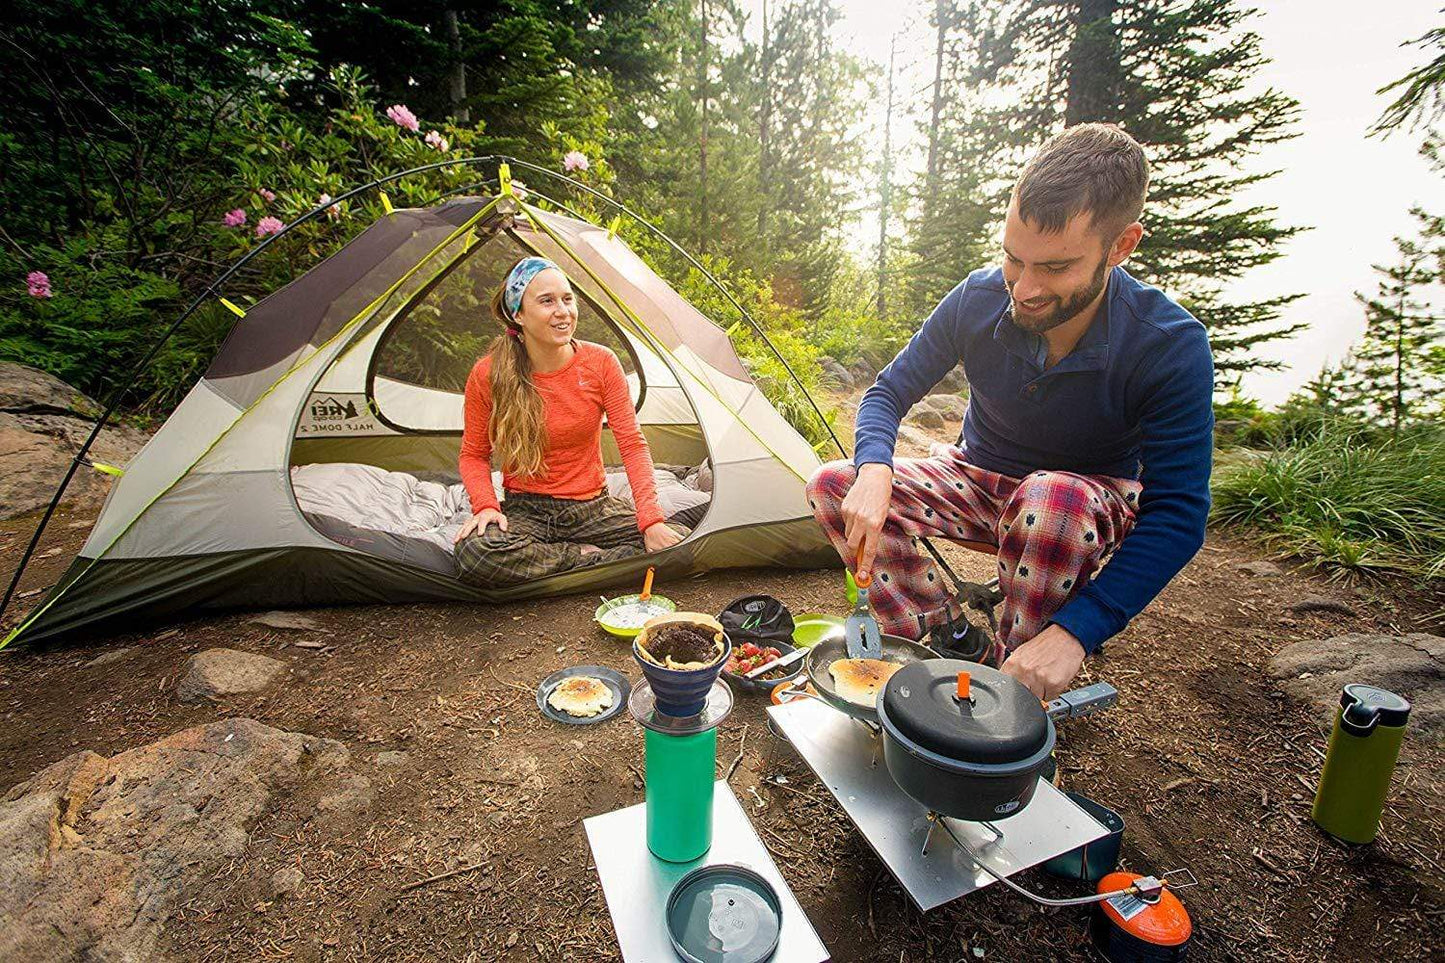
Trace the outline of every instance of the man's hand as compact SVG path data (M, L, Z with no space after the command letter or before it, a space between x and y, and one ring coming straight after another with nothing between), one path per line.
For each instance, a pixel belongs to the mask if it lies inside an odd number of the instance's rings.
M466 538L474 534L484 534L488 525L496 523L501 531L506 532L508 527L506 516L500 511L495 509L485 509L475 514L464 523L457 533L454 539L454 544L458 544Z
M881 531L887 516L891 498L893 472L891 466L870 462L859 469L854 483L843 501L841 508L845 524L845 535L849 551L849 561L857 561L856 577L866 579L872 576L872 565Z
M1001 670L1017 679L1042 700L1049 701L1068 689L1082 665L1085 655L1082 645L1072 634L1057 624L1051 624L1033 638L1017 647L1004 663Z
M655 553L679 544L683 537L664 522L657 522L647 528L643 533L646 553Z

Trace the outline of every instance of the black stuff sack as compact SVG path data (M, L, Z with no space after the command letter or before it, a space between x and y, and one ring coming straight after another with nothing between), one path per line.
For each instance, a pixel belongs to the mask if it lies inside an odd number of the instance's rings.
M787 606L772 596L759 594L741 597L733 601L716 616L733 641L773 642L792 644L794 620Z

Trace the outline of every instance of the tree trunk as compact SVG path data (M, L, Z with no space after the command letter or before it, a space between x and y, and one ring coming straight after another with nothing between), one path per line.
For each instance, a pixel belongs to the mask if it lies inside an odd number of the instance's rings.
M467 104L465 63L463 58L458 16L456 10L448 9L443 12L444 23L452 59L449 75L449 98L452 120L458 124L469 124L470 114Z
M937 160L940 118L943 102L942 77L946 36L950 22L949 13L949 0L937 0L935 14L937 29L931 117L929 129L925 185L925 205L930 203L937 186Z
M708 202L708 183L707 160L708 136L709 67L708 27L709 14L707 0L701 1L699 92L701 101L700 116L699 164L700 176L700 197L698 243L697 248L701 255L707 252L707 239L710 229Z
M891 125L894 103L894 70L896 55L896 33L890 44L890 59L887 90L887 105L885 117L885 137L883 151L880 192L879 239L877 274L876 313L879 321L887 321L886 301L888 250L888 228L891 203Z
M1114 122L1119 120L1121 77L1122 70L1120 40L1114 18L1119 6L1119 0L1078 0L1074 16L1074 35L1066 58L1068 83L1065 110L1065 125L1070 126L1087 122Z
M772 91L771 84L772 48L770 40L767 0L762 0L762 48L761 52L762 68L762 100L760 116L760 146L758 172L758 192L759 206L757 224L759 239L765 234L772 194L768 182L770 173L769 138L771 121Z

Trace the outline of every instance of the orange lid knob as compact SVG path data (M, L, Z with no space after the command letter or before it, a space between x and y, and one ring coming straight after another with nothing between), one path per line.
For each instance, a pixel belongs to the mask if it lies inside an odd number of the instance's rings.
M956 694L959 699L965 700L970 698L970 674L966 671L959 671L957 678L957 687Z

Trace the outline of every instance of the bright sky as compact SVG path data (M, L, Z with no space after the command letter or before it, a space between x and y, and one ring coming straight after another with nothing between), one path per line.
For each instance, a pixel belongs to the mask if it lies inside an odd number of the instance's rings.
M1417 155L1419 137L1402 131L1386 139L1366 138L1365 132L1388 101L1373 92L1426 59L1422 50L1399 46L1441 22L1441 0L1385 0L1370 5L1365 16L1357 0L1255 0L1260 13L1252 24L1272 62L1258 80L1294 96L1301 104L1300 137L1267 150L1255 162L1282 172L1241 200L1277 206L1281 222L1313 228L1287 245L1283 258L1241 279L1230 292L1243 298L1300 292L1307 294L1288 309L1287 320L1308 321L1310 329L1267 353L1289 364L1284 371L1257 374L1245 380L1246 391L1272 405L1314 376L1325 361L1337 361L1362 332L1365 320L1353 292L1374 292L1373 264L1392 260L1392 236L1411 231L1408 208L1416 202L1438 210L1445 206L1445 181ZM921 110L931 75L933 48L927 18L932 0L905 0L890 5L871 0L839 0L846 17L838 30L842 45L878 65L880 91L886 74L891 39L896 33L901 77L896 85ZM883 106L880 93L870 128L881 151ZM915 117L909 117L892 137L919 140ZM860 243L873 244L877 221L859 228ZM762 0L744 0L755 31Z

